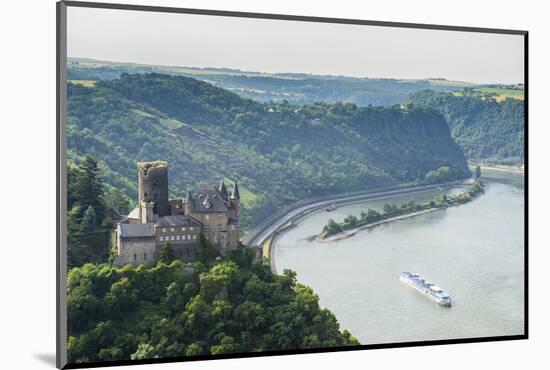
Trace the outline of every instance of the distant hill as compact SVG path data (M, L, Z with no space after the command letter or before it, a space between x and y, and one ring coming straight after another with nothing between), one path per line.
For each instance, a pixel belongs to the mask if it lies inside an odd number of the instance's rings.
M244 195L243 225L245 229L274 209L300 199L330 194L362 190L383 185L423 181L427 172L449 166L449 179L465 177L469 174L463 152L452 139L444 116L432 109L410 109L375 107L360 108L353 104L331 104L321 103L301 106L287 103L259 103L193 78L155 74L122 74L120 79L101 81L89 86L68 84L68 148L70 161L79 162L84 154L90 154L99 160L107 183L124 190L134 200L137 195L136 162L161 159L169 162L170 190L173 195L183 195L188 187L195 187L203 183L215 183L222 177L239 181Z
M502 99L495 88L487 88L465 94L439 93L432 91L422 91L411 95L408 101L419 107L430 107L438 110L444 115L450 126L452 136L463 149L467 159L474 161L486 161L504 164L515 164L524 162L524 113L523 90L506 89L503 93L506 97ZM517 97L512 99L511 95Z
M285 100L293 104L311 104L317 102L337 103L336 102L353 103L359 106L378 105L388 106L400 103L410 94L420 90L429 89L445 92L462 90L464 87L475 86L467 83L436 79L413 80L357 78L341 76L319 75L300 73L280 73L276 74L244 71L225 68L200 68L178 67L109 62L87 59L70 58L68 65L68 80L109 80L119 78L122 73L159 73L186 76L202 80L234 92L239 95L262 102L281 102Z

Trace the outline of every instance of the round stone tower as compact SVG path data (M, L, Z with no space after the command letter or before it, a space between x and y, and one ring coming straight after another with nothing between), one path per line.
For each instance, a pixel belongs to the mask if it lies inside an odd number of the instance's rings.
M138 162L138 183L139 205L143 202L154 202L153 213L158 214L160 218L171 214L171 207L169 202L168 187L168 166L166 162L162 161L156 161L152 162Z

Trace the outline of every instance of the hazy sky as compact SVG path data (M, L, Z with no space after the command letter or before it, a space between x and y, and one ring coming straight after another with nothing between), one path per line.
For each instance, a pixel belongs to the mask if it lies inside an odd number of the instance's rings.
M68 56L93 58L112 61L181 66L235 68L249 71L272 72L297 72L353 76L358 77L421 78L435 77L478 83L520 83L524 81L523 36L366 26L225 17L68 7Z

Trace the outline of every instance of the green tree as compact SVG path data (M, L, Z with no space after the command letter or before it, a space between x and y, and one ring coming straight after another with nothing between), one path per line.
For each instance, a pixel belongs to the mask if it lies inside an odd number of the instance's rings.
M330 219L324 229L327 233L328 235L332 235L342 231L342 227L336 221L332 219Z
M96 214L96 220L100 222L103 220L105 206L103 198L103 189L104 187L101 175L96 161L90 156L86 156L83 163L79 167L76 177L74 178L74 182L71 186L75 203L79 205L84 211L91 207L93 208Z
M166 264L170 264L170 263L178 258L173 248L170 243L166 242L161 248L159 252L159 261L160 261Z
M79 205L76 205L72 207L68 213L67 220L67 227L69 236L80 231L81 226L81 220L83 211Z
M117 188L111 187L103 194L105 205L106 207L111 209L119 215L127 215L129 212L130 200L123 191Z
M349 225L354 226L357 224L357 217L356 217L352 215L348 215L344 220L344 222L348 223Z
M217 251L210 242L206 238L201 230L198 239L198 247L197 260L204 264L204 265L208 265L213 262L218 255Z
M96 214L94 209L92 206L88 206L88 207L84 213L80 225L80 232L85 233L89 233L94 231L97 227L96 218Z
M369 223L377 221L381 218L381 214L375 210L368 208L366 214L366 219Z

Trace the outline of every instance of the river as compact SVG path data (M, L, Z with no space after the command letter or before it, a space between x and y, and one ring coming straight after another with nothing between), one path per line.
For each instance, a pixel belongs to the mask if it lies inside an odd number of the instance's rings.
M330 218L340 221L349 214L359 215L360 211L367 208L381 209L385 203L401 204L413 200L418 203L430 200L441 191L433 190L382 200L372 201L341 207L332 212L318 212L299 221L297 226L280 235L274 253L278 273L288 268L297 272L299 281L312 287L320 298L320 304L334 312L342 327L348 329L363 344L372 344L509 335L521 335L524 331L524 198L523 175L502 173L487 170L482 173L487 190L484 194L470 203L404 220L400 220L362 231L353 237L325 244L308 241L307 237L318 233ZM454 304L451 308L441 306L399 281L399 274L404 271L416 272L441 287L451 295ZM460 186L446 191L451 194L461 191Z

